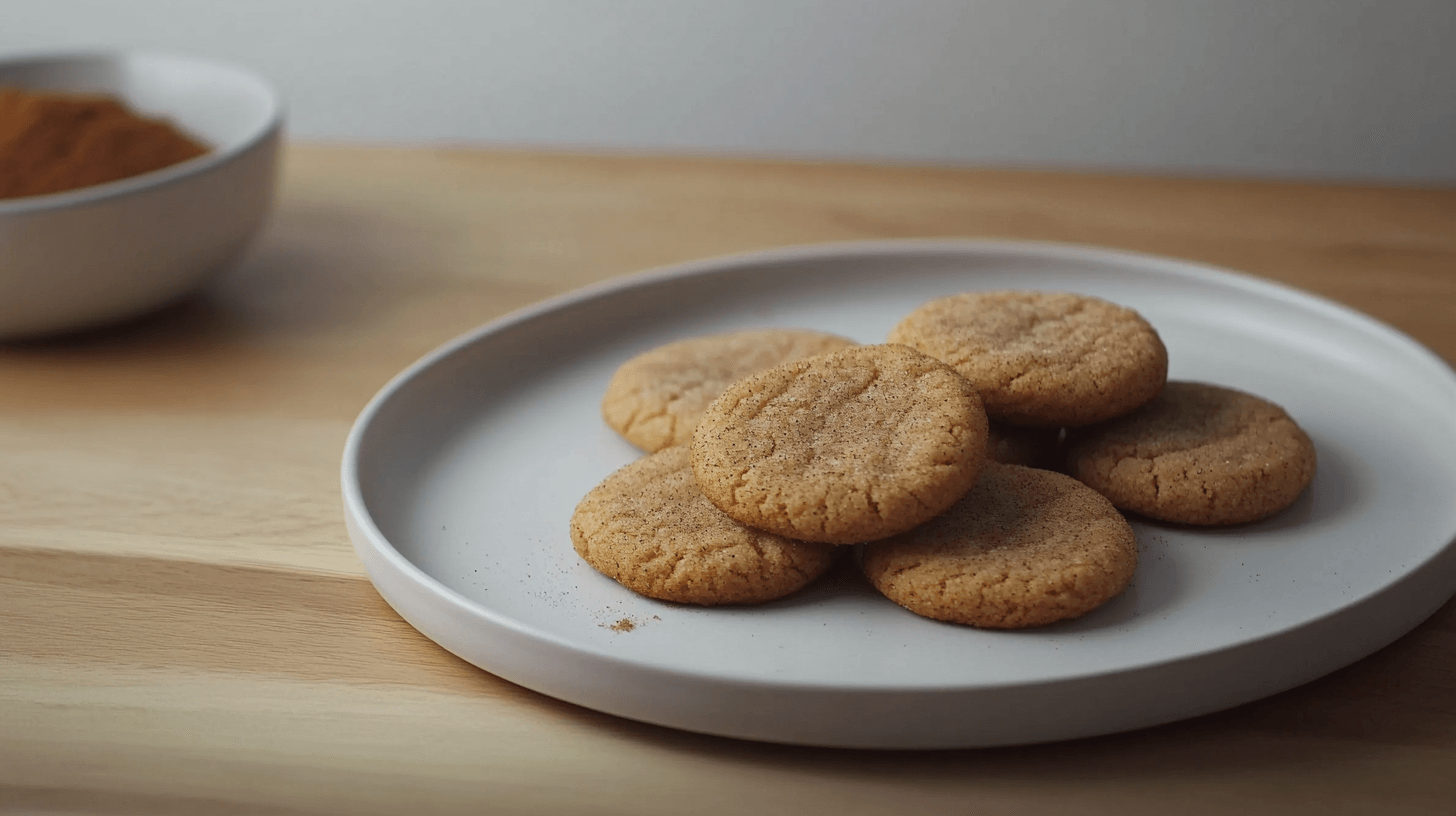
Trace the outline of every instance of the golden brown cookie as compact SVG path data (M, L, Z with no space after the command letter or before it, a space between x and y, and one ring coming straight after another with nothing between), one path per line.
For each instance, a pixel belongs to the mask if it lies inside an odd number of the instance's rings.
M911 531L864 547L861 569L887 598L924 617L988 628L1019 628L1043 625L1083 615L1121 593L1131 581L1137 562L1137 543L1131 527L1107 500L1069 477L1054 472L988 462L976 487L944 514Z
M635 461L612 474L579 502L569 525L575 550L594 568L637 593L662 600L701 605L748 604L768 601L795 592L826 571L836 558L838 547L797 541L746 527L723 514L702 495L694 479L687 446L676 446Z
M1125 413L1158 395L1167 377L1167 352L1155 330L1136 312L1096 298L1068 293L1025 291L968 292L931 301L912 312L890 332L889 342L906 344L951 365L977 387L990 419L1037 427L1078 426L1096 423Z
M1068 449L1067 472L1110 499L1115 506L1165 521L1205 525L1245 523L1262 519L1289 506L1312 481L1316 467L1316 452L1310 439L1281 407L1237 390L1193 382L1169 382L1162 395L1133 413L1083 432Z
M704 494L725 513L748 525L796 539L846 544L878 539L913 527L949 507L975 483L986 448L987 422L980 399L969 383L946 365L902 345L859 346L778 366L731 385L701 418L692 445L693 468Z
M691 442L692 432L703 411L732 382L780 363L826 353L853 345L853 341L840 336L804 330L770 329L721 334L688 339L658 347L628 360L615 373L605 393L601 408L606 423L639 448L651 452Z

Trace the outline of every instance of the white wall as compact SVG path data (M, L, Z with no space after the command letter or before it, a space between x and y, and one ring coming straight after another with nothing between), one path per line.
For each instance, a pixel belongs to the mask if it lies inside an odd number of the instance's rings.
M1456 0L681 0L0 0L0 53L79 47L152 47L211 54L252 65L274 78L289 99L294 137L332 140L525 144L881 158L956 162L1456 182Z

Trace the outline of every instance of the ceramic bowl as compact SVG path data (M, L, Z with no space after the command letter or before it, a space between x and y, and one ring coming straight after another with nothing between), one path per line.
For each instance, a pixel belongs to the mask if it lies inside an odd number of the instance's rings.
M273 199L284 115L280 97L267 81L248 70L202 58L151 53L127 52L0 58L0 85L50 91L111 94L143 116L165 118L212 149L205 155L167 168L113 182L46 195L0 199L0 340L64 332L121 320L155 309L198 289L242 252L264 221Z

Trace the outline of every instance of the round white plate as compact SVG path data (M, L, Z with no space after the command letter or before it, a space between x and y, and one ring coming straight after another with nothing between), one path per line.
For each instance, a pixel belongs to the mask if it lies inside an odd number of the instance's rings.
M1377 650L1417 625L1456 591L1456 375L1437 357L1395 330L1334 303L1271 283L1177 260L1054 244L963 241L916 241L791 248L682 265L582 290L498 320L429 354L386 386L360 416L344 449L343 490L350 535L378 591L410 623L448 650L493 674L548 695L612 714L694 731L771 741L845 747L930 748L1002 745L1080 737L1153 725L1237 705L1309 681ZM1170 351L1171 375L1241 388L1282 404L1310 434L1320 455L1317 479L1292 508L1263 524L1207 531L1135 522L1142 560L1128 592L1083 619L1036 630L984 631L921 619L882 598L848 565L789 599L751 608L692 608L639 598L585 565L570 546L567 520L585 492L639 453L602 424L598 402L615 367L646 348L692 335L752 327L805 327L879 343L900 318L927 299L970 289L1049 288L1091 294L1136 308L1158 328Z

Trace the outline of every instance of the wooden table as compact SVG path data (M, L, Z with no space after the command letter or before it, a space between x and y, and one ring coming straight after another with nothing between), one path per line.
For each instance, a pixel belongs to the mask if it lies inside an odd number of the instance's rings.
M1018 749L911 753L861 752L762 745L677 732L583 710L511 685L454 658L407 626L376 594L351 550L341 519L338 466L345 434L360 408L389 377L440 343L510 309L610 276L702 256L795 243L914 236L990 236L1083 242L1190 258L1253 272L1323 293L1386 320L1456 361L1456 191L1237 181L698 159L291 146L275 218L247 259L202 296L135 324L64 340L0 346L0 812L277 814L526 813L1007 813L1456 812L1456 603L1380 653L1312 684L1231 711L1126 735Z

